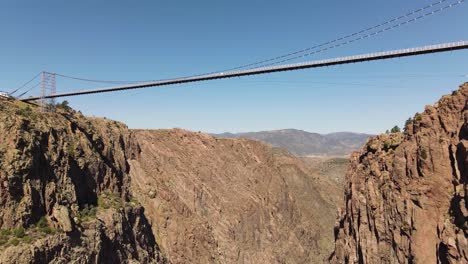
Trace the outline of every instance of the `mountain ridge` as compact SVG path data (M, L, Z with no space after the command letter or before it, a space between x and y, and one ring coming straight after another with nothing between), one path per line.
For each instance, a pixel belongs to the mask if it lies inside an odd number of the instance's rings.
M299 156L344 156L349 155L352 151L356 151L366 142L369 137L374 136L370 134L350 132L346 131L323 134L291 128L286 129L269 130L254 132L248 132L232 133L228 132L217 134L211 134L211 135L222 138L245 138L257 140L267 143L275 147L285 148L293 154Z

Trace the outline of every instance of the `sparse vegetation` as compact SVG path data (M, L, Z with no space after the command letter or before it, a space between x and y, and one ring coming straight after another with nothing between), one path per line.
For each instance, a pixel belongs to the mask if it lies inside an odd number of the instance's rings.
M409 124L410 126L413 122L413 120L411 117L407 119L404 126L404 131L406 132L408 130Z
M0 231L0 236L7 236L11 235L11 230L7 229L3 229L1 230Z
M74 139L72 138L67 145L67 154L72 157L75 157L75 152L76 144Z
M9 243L14 246L17 246L18 245L20 241L16 238L12 239Z
M330 160L330 163L339 164L348 164L349 160L350 159L345 158L341 158L337 157L339 158L334 158Z
M55 233L55 230L52 228L48 226L47 221L45 217L46 216L44 216L40 218L40 219L36 224L37 230L42 233L45 234L51 234Z
M62 109L66 111L68 111L72 108L69 106L69 102L66 100L65 100L61 103L57 103L56 106L57 109Z
M85 222L95 218L96 217L97 209L95 206L91 205L87 206L86 206L79 212L78 217L81 220L79 221Z
M123 201L121 197L117 194L113 193L104 193L98 197L98 206L103 208L104 209L114 208L115 209L122 208L123 206Z
M16 114L24 117L29 118L33 116L33 112L30 106L28 105L25 107L20 107L20 108L16 110Z
M24 236L21 240L22 242L30 244L33 240L33 239L32 237L25 235L27 236Z
M20 238L24 237L26 233L24 228L22 227L18 227L20 228L13 229L12 233L15 237Z
M428 159L427 158L427 153L425 149L422 149L421 152L421 158L424 160Z
M37 221L36 225L37 231L38 231L44 234L51 235L49 234L54 234L56 230L55 229L50 227L47 223L47 220L44 215L39 221Z
M47 223L47 221L44 215L43 217L41 217L39 221L36 224L37 227L40 228L44 228L48 226Z
M422 119L422 117L420 113L417 113L415 116L415 120L417 121L421 121Z
M53 234L57 231L56 230L48 226L45 227L37 229L41 232L41 233L46 234L48 235Z
M393 133L397 133L401 132L401 129L397 126L395 125L391 130L390 132Z
M139 202L134 196L131 196L129 200L129 204L130 203L135 205L140 203Z
M86 205L83 209L79 211L77 216L80 222L86 222L96 218L96 215L99 209L99 208L106 209L111 209L109 208L117 209L122 208L124 205L123 199L117 194L111 193L106 192L98 196L97 206L91 205ZM136 199L132 197L129 202L137 204L138 202Z
M36 224L26 229L22 227L11 229L4 229L0 230L0 246L16 246L21 243L25 243L29 244L45 236L55 234L57 230L48 226L46 218L43 215Z

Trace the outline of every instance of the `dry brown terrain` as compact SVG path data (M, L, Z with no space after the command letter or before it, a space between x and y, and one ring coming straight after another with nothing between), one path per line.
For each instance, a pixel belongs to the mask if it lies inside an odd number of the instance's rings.
M347 168L349 164L349 157L328 157L301 157L302 160L316 173L322 178L326 178L335 181L339 187L342 187Z
M334 182L319 177L300 159L256 141L240 139L219 139L205 134L188 132L183 130L159 130L153 131L142 130L134 132L141 148L140 159L131 162L132 191L146 209L147 215L163 252L172 263L321 263L326 259L331 251L333 236L332 227L335 220L335 204L340 194L340 190Z

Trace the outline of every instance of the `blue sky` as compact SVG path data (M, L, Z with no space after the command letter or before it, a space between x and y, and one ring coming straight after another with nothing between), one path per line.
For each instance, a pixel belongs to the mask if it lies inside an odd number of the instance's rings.
M48 1L0 1L0 90L13 90L42 70L83 77L107 80L148 80L169 78L221 70L306 48L366 28L436 1L381 0L279 1L264 0L234 1L134 1L112 0ZM178 127L196 131L215 132L233 132L293 128L323 133L341 131L380 133L396 124L401 125L406 119L468 80L468 51L455 52L265 75L106 94L67 98L72 106L88 115L101 116L125 122L132 128L169 128ZM311 60L462 40L468 40L468 2L456 7L372 38L303 59ZM57 83L58 91L110 86L59 79Z

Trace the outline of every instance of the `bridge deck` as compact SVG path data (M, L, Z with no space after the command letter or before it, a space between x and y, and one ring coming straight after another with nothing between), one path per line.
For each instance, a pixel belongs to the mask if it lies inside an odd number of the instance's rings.
M464 49L468 49L468 41L461 41L459 42L447 43L413 48L389 51L366 54L314 61L299 63L265 67L252 69L226 72L179 78L144 83L140 83L128 85L97 89L54 94L43 97L40 96L23 99L20 101L32 101L40 99L63 97L119 91L168 85L228 78L252 75L256 75L269 73L321 67L377 60L381 60L395 58L450 51Z

